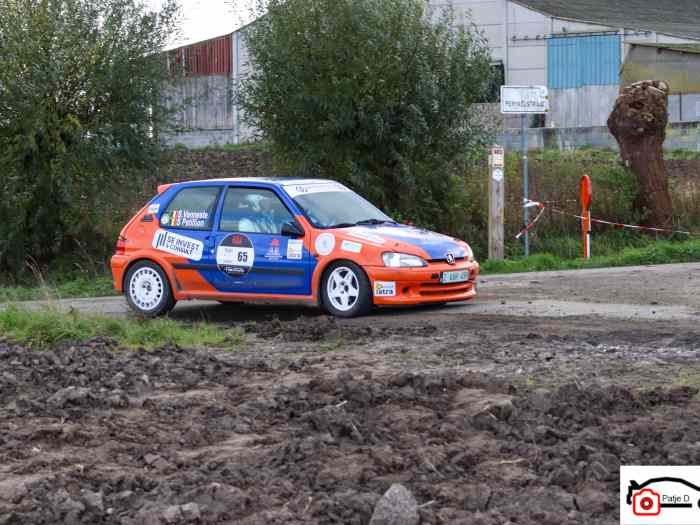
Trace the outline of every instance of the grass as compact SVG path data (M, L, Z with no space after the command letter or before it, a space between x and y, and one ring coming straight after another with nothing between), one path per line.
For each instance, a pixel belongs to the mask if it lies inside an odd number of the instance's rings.
M94 297L110 296L116 293L113 288L112 277L105 277L87 278L83 277L71 280L62 281L54 284L49 283L38 286L16 286L0 287L0 302L7 302L52 299Z
M570 270L579 269L677 263L700 262L700 238L683 242L665 241L658 241L643 247L631 247L625 248L615 254L593 257L589 260L579 259L567 259L550 254L535 254L528 258L518 258L502 261L484 261L481 266L483 274L512 273L559 270Z
M142 348L148 350L168 345L175 345L181 347L212 347L235 350L244 339L243 331L237 328L231 329L214 324L204 323L189 325L169 319L144 320L138 319L119 319L102 316L85 315L72 311L67 313L51 307L38 310L28 310L15 305L11 305L0 311L0 332L9 339L32 348L43 349L62 343L84 343L97 338L107 338L113 340L121 347L132 349Z

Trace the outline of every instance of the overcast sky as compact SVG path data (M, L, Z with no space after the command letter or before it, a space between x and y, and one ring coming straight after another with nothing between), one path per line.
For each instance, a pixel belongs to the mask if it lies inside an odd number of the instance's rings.
M179 0L183 13L183 36L181 40L173 43L174 46L191 43L230 33L251 20L250 7L254 4L254 0ZM161 4L161 0L149 0L155 8Z

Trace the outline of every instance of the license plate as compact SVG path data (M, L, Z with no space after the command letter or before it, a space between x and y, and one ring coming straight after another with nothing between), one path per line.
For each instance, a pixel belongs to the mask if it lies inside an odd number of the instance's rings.
M441 283L446 284L456 283L468 281L470 277L470 271L466 270L459 271L443 272L441 276Z

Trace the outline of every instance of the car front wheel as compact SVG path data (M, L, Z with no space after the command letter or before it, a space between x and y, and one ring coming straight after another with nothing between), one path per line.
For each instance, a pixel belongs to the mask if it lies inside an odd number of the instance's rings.
M357 265L349 261L340 261L330 264L324 275L321 288L322 303L328 313L340 317L354 317L366 314L371 309L372 303L370 282L364 271Z
M124 291L127 301L132 309L139 314L148 317L156 317L166 314L174 307L175 303L167 277L160 266L149 261L140 261L130 268L126 276Z

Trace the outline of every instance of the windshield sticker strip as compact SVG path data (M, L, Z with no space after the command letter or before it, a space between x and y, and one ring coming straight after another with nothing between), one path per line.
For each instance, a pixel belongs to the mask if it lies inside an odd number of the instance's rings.
M349 189L337 182L325 182L321 183L299 184L284 186L284 189L289 196L293 198L304 195L320 193L337 192L350 192Z

